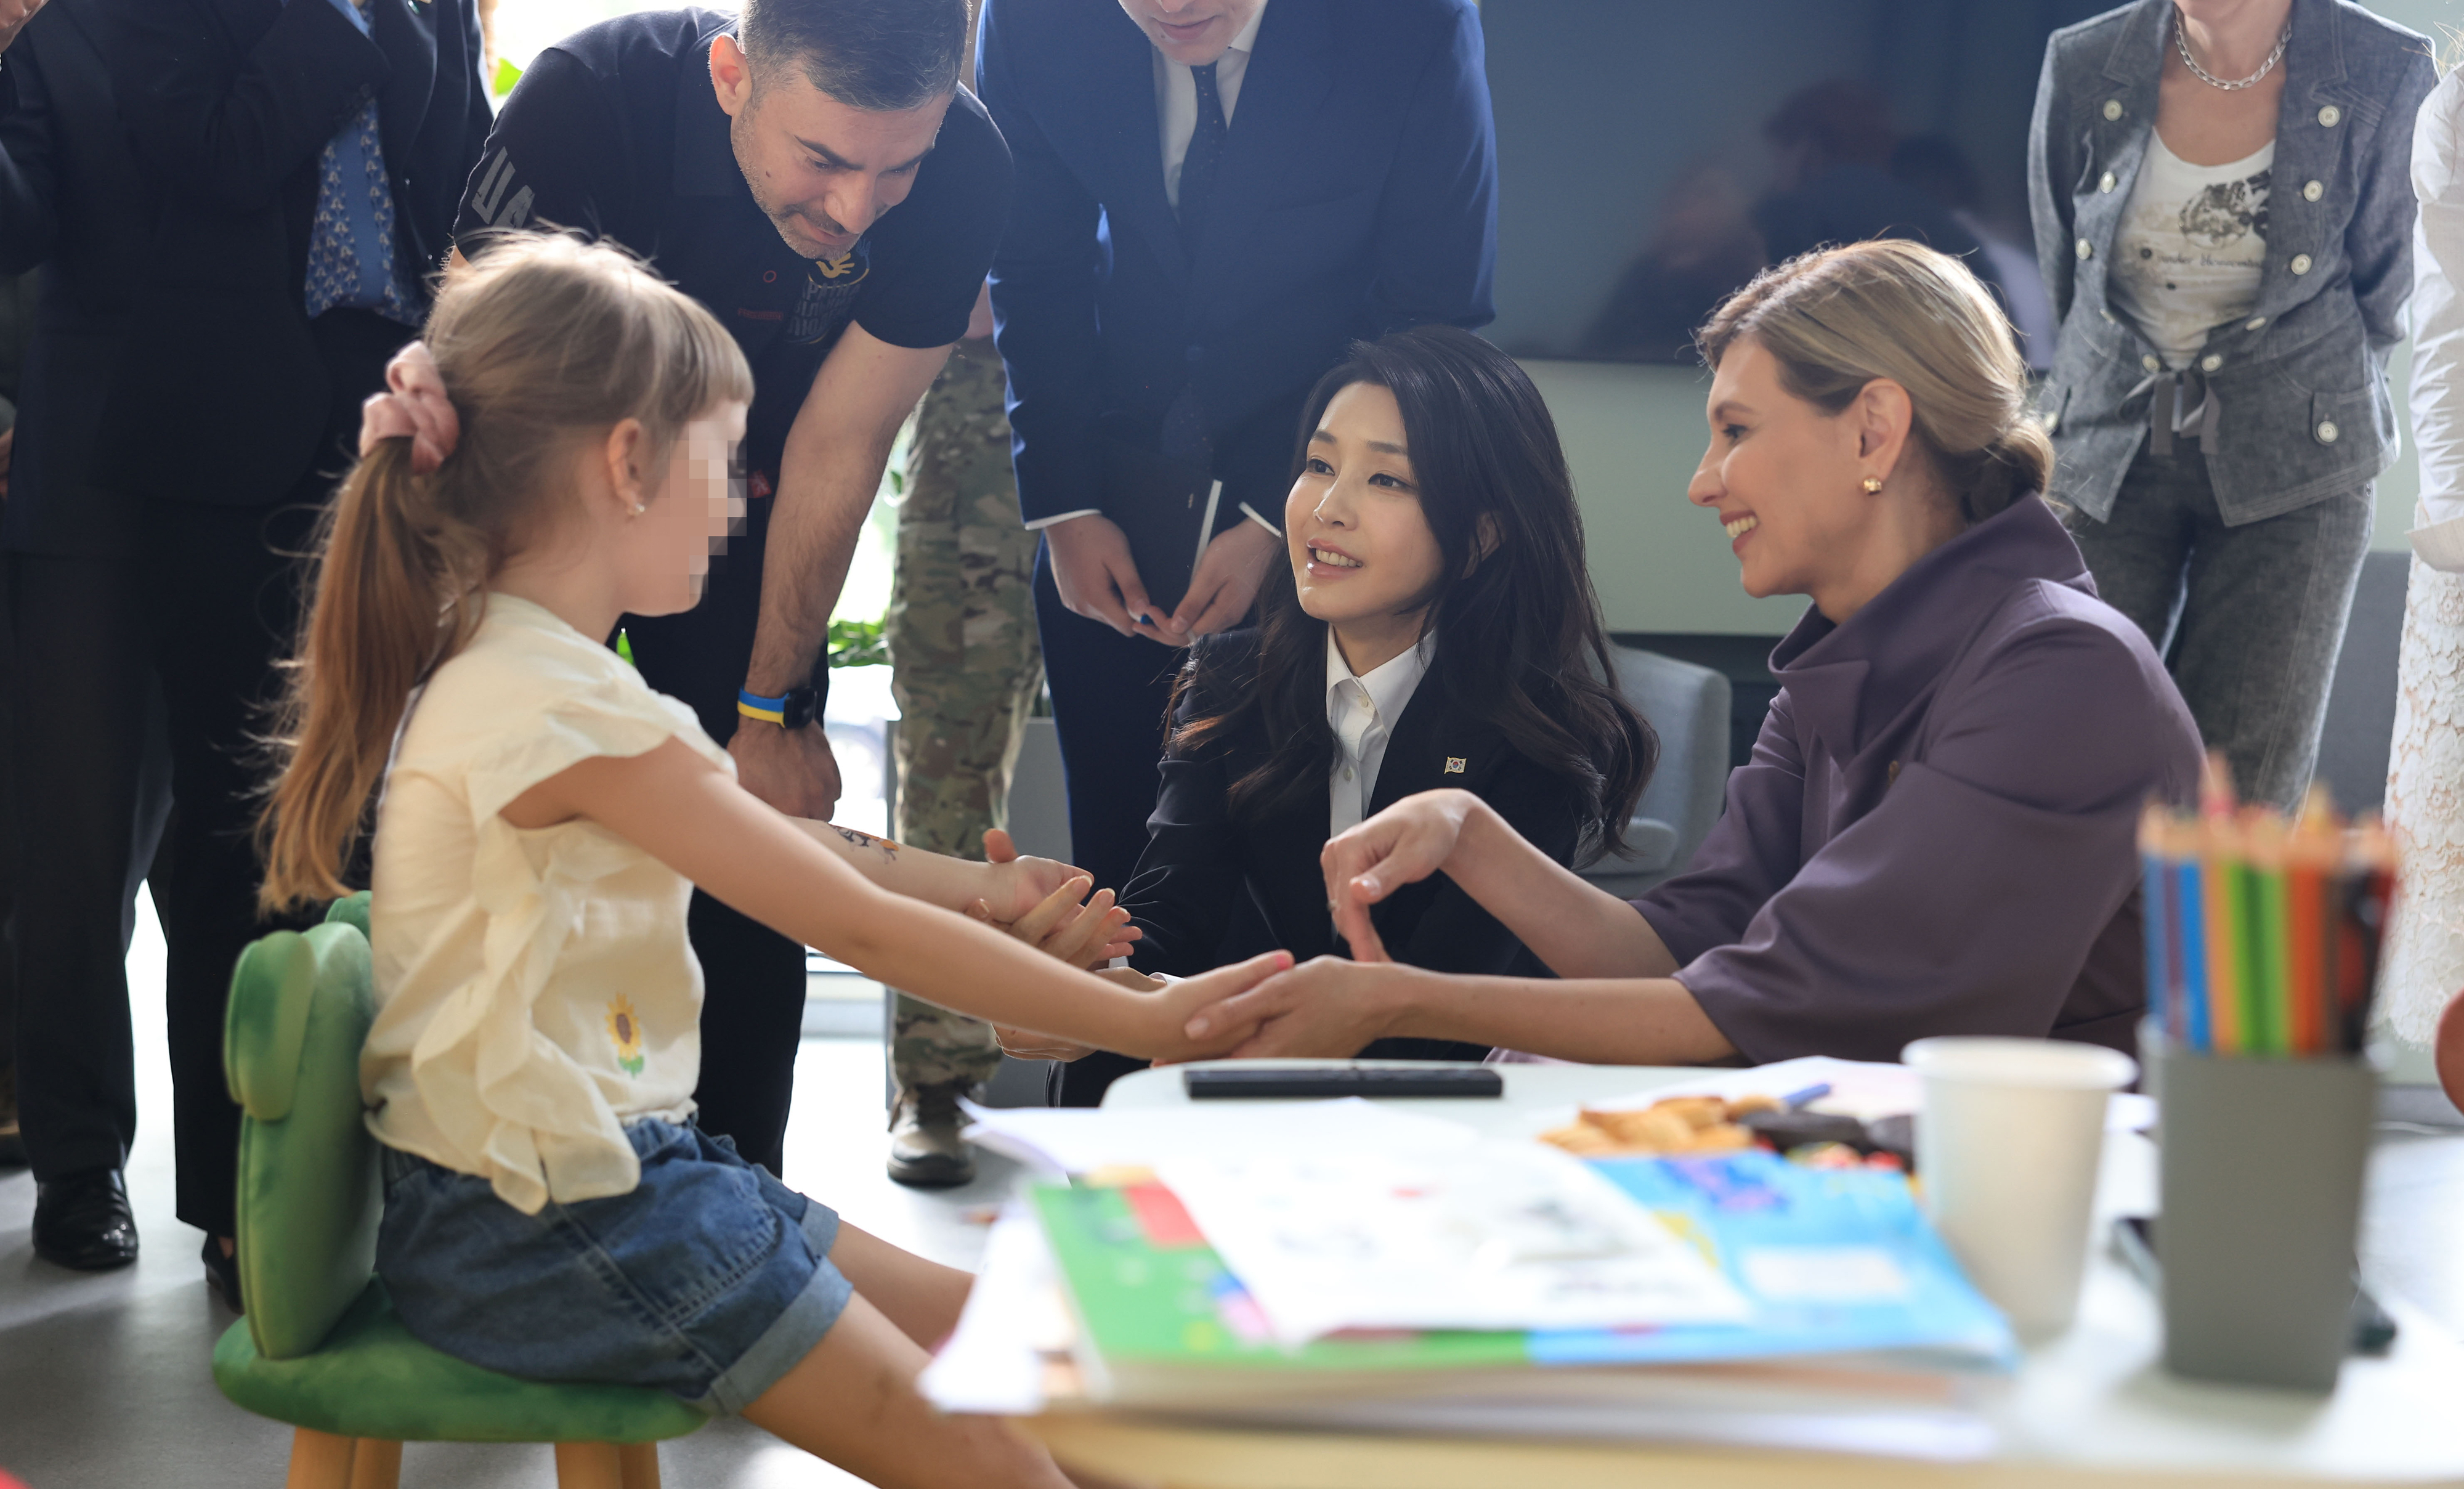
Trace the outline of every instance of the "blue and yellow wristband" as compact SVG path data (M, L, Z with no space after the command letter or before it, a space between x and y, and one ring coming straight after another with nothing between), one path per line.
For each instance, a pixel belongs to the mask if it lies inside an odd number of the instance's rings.
M783 726L788 699L785 695L773 698L759 696L740 688L737 707L738 713L745 717Z

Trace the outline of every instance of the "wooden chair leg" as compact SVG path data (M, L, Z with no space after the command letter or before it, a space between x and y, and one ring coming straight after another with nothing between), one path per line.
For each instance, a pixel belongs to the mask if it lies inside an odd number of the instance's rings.
M621 1468L622 1489L661 1489L658 1448L655 1442L618 1445Z
M347 1489L397 1489L403 1447L400 1441L363 1438L358 1440Z
M614 1444L561 1442L554 1446L559 1489L624 1489L623 1471L618 1448Z
M286 1479L286 1489L350 1489L356 1442L353 1438L329 1434L302 1427L295 1429L295 1440Z

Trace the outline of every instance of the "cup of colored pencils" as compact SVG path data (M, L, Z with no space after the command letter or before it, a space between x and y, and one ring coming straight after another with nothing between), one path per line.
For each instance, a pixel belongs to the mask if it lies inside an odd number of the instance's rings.
M2377 1087L2365 1047L2396 865L2390 836L2375 820L2343 821L2318 788L2295 816L2236 803L2221 757L2211 756L2196 812L2149 808L2141 828L2148 1009L2142 1054L2161 1106L2162 1212L2156 1223L2169 1369L2195 1378L2313 1390L2332 1389L2350 1336L2355 1233Z

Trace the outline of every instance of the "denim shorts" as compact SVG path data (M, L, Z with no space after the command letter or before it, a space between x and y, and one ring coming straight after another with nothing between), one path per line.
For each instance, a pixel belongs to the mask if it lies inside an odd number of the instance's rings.
M853 1289L828 1259L840 1217L738 1156L731 1140L686 1126L641 1118L625 1128L640 1159L641 1181L626 1195L547 1205L532 1216L499 1199L488 1182L393 1149L384 1149L385 1199L376 1267L409 1332L446 1354L521 1379L637 1385L661 1390L712 1415L740 1413L818 1345L849 1301Z

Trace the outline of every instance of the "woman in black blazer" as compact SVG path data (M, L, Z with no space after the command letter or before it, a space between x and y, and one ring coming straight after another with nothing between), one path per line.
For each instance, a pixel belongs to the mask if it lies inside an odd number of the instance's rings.
M1364 344L1316 386L1305 409L1284 532L1288 557L1261 596L1258 626L1201 640L1178 679L1149 844L1120 900L1139 934L1132 964L1138 974L1190 975L1261 950L1285 949L1300 959L1339 952L1318 860L1330 837L1407 795L1445 785L1473 791L1561 864L1593 843L1615 843L1657 756L1650 727L1617 694L1564 456L1540 394L1513 361L1469 333L1427 325ZM1376 908L1375 928L1393 959L1445 972L1540 972L1510 932L1441 875L1397 892ZM1133 1060L1005 1034L1011 1053L1070 1060L1057 1070L1055 1105L1092 1105ZM1392 1059L1480 1059L1485 1048L1436 1040L1384 1040L1361 1053Z

